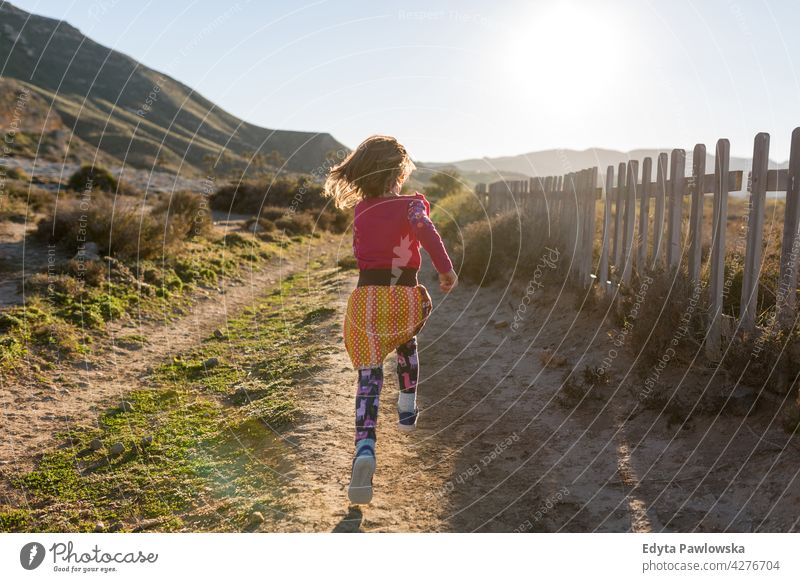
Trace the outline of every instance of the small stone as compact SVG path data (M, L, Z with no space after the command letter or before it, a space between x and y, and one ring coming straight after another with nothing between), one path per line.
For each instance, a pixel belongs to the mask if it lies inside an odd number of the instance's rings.
M225 338L225 334L219 329L215 329L213 333L213 334L216 339L220 339L220 340Z
M134 404L129 401L122 401L120 405L120 409L124 412L132 412L134 409Z
M254 511L250 516L250 524L256 525L264 522L264 517L262 513L257 511Z
M118 443L115 443L110 447L109 452L111 455L116 456L121 455L125 450L124 444L120 442L116 442Z
M210 358L204 362L204 366L206 369L210 369L218 366L220 363L219 359L217 357L214 357Z
M141 442L142 446L149 446L152 444L153 440L153 436L151 435L147 435L143 437L142 436Z
M117 532L123 529L123 524L120 522L115 522L108 527L107 531L110 532Z
M94 451L95 451L99 450L103 448L103 444L101 440L96 438L89 442L89 448Z
M94 530L95 533L103 532L105 529L105 525L102 521L98 521L95 525Z

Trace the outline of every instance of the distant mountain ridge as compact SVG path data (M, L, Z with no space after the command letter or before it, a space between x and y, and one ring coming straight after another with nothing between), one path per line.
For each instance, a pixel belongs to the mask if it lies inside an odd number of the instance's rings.
M610 165L617 167L619 163L651 157L654 161L653 176L655 176L655 161L660 153L670 153L672 149L638 149L627 152L598 148L584 150L556 149L532 152L515 156L470 159L440 164L427 164L428 168L453 167L470 176L471 180L490 182L500 180L501 176L506 179L512 179L512 176L543 176L560 175L590 167L597 166L601 176L605 176L606 168ZM750 171L752 163L751 158L730 157L730 170ZM714 150L715 144L711 144L711 150L706 152L706 173L714 173ZM693 148L686 148L687 158L687 175L691 170ZM787 164L770 161L770 168L786 168Z
M308 171L321 166L329 152L347 149L329 134L268 129L245 122L220 108L177 80L144 66L128 56L96 43L66 22L30 14L4 1L0 7L0 66L4 66L0 75L16 80L53 107L54 115L83 142L99 148L102 153L136 167L150 168L157 157L159 166L177 169L182 165L200 174L211 158L226 149L228 163L243 165L254 151L267 154L277 150L289 170Z

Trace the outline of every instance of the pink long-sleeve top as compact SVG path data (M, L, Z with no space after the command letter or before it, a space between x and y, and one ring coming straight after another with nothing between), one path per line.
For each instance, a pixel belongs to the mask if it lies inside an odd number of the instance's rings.
M453 267L440 235L430 218L430 206L423 194L417 192L412 196L400 196L362 199L355 207L353 230L353 251L360 270L382 269L419 269L421 262L420 245L427 251L436 270L440 273L449 272Z

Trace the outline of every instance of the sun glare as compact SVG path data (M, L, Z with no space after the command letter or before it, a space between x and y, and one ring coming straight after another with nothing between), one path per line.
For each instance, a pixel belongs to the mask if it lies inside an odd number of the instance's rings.
M601 7L564 0L560 2L537 6L519 20L519 29L510 34L501 57L504 72L514 79L512 83L528 98L548 99L548 106L563 110L573 106L585 99L590 89L594 99L603 99L602 93L611 86L625 62L621 22L615 20L613 14L604 12Z

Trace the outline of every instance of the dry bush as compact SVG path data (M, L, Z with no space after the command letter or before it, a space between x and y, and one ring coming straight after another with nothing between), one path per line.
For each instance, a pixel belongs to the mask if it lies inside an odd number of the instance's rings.
M315 223L312 216L306 213L295 213L282 217L275 221L275 226L290 235L305 235L313 233L315 227Z
M84 165L71 176L67 183L67 187L72 190L80 192L89 191L100 191L112 193L117 191L119 185L117 179L106 169L100 166Z
M177 238L182 239L208 235L212 228L213 223L210 208L204 196L198 193L187 191L179 191L163 198L153 209L152 213L172 232L167 235L168 239Z
M597 368L587 365L580 372L571 369L563 374L561 387L555 400L563 407L570 409L593 402L602 402L609 396L603 391L609 384L608 377Z
M318 214L316 224L317 228L339 234L346 232L351 222L350 215L346 213L336 210L325 210Z
M431 217L437 228L444 239L452 243L460 243L462 238L462 231L467 225L487 217L486 212L474 193L461 193L454 195L448 196L437 202L431 213Z
M55 215L40 222L38 226L37 237L58 244L71 251L77 251L83 242L97 243L100 254L113 256L124 260L133 258L142 259L157 257L181 245L192 231L195 223L194 206L190 204L182 208L189 214L180 214L176 212L153 211L128 201L114 203L106 196L98 196L91 201L87 208L82 208L77 200L62 204Z
M558 249L563 247L556 237L548 236L546 217L510 212L494 217L490 220L479 220L471 223L463 231L463 243L455 248L461 259L461 276L469 282L487 285L499 279L513 277L528 278L533 275L542 256L548 252L546 248ZM548 273L563 273L563 266L559 269L547 269Z
M690 283L684 272L673 273L658 271L648 275L652 280L646 282L646 289L638 276L634 275L630 285L622 289L618 313L620 327L628 325L629 335L628 344L635 347L639 354L638 365L646 367L655 365L669 349L674 349L676 354L670 359L674 360L682 355L695 353L700 347L698 340L699 321L705 309L706 292L700 291L693 303ZM672 341L677 339L677 344L673 346Z
M272 220L264 218L252 218L246 222L246 231L256 234L265 233L270 233L276 231L276 225Z
M286 208L282 208L270 206L263 207L257 217L268 220L273 222L278 219L286 215L288 211Z
M83 280L88 286L97 287L106 281L109 276L108 272L109 270L105 262L97 260L88 260L80 261L72 259L66 263L65 268L66 274L78 279Z
M293 178L289 177L281 177L274 180L270 178L259 182L241 182L223 186L214 193L211 199L212 209L237 213L259 215L265 206L283 208L284 214L289 207L299 211L314 208L322 208L327 204L322 195L322 186L304 177ZM274 220L279 217L269 218Z
M128 200L114 202L105 195L96 196L88 204L74 200L60 205L55 215L40 221L36 235L39 239L58 244L72 252L77 251L84 242L95 242L101 254L126 259L146 259L160 256L164 253L174 249L193 236L206 233L212 226L202 195L187 192L178 192L169 199L162 200L151 210Z
M244 214L249 214L275 222L278 228L290 234L308 234L314 231L314 223L318 229L339 233L346 231L351 219L351 213L334 208L322 195L322 186L302 176L297 178L284 177L273 181L257 182L244 182L223 186L217 190L211 198L211 207L216 210ZM309 215L313 228L308 228L306 218L294 218Z
M65 295L76 296L81 292L82 286L79 280L67 274L50 275L46 273L38 273L29 277L25 282L26 292L30 294L34 294L46 296L50 293L60 293Z

